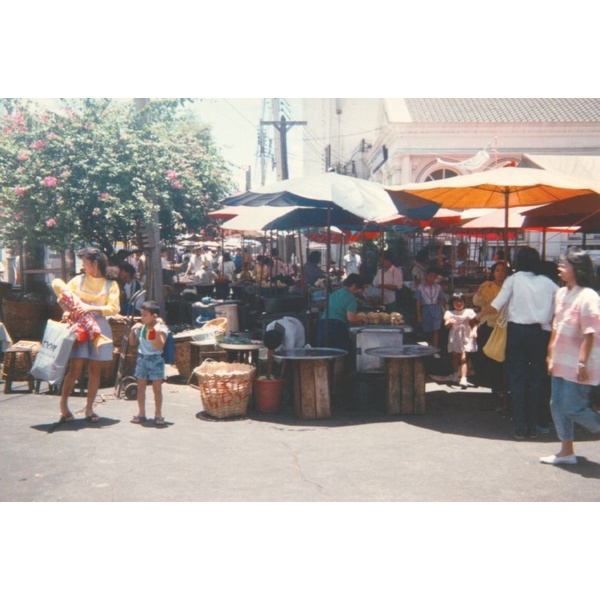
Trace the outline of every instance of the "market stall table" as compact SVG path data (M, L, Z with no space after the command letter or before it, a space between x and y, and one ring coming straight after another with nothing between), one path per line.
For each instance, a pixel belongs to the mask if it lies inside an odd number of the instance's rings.
M430 346L414 345L403 345L392 347L377 347L364 350L368 354L386 359L387 386L386 401L386 413L391 414L425 414L425 373L424 358L439 352L438 348Z
M322 419L331 417L331 402L330 389L331 381L329 363L335 359L346 356L347 352L342 349L317 347L318 348L304 348L284 350L278 350L274 352L274 357L295 363L294 374L294 405L296 416L302 419Z
M259 350L265 346L260 340L251 340L252 343L233 343L219 342L218 346L227 352L227 356L228 362L248 363L257 367L259 358Z

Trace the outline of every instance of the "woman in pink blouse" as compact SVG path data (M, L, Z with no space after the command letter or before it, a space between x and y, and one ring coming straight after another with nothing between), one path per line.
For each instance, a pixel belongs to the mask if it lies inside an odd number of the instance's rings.
M548 370L552 377L551 411L557 434L561 442L561 449L557 454L540 458L541 462L547 464L577 464L577 459L574 450L574 428L575 422L594 433L600 433L600 416L589 406L592 387L600 384L600 346L596 335L600 333L600 298L592 286L595 277L592 261L588 254L578 249L571 249L559 262L559 277L567 284L557 291L555 299L555 313L548 351Z

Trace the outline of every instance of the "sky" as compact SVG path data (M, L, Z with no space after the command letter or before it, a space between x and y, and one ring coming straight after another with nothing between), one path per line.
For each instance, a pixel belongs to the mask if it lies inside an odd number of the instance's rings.
M272 112L263 114L263 98L207 98L195 102L195 109L203 122L211 125L213 136L222 156L236 165L232 175L240 191L245 191L246 172L249 166L252 174L252 188L259 187L261 179L261 169L258 151L258 132L261 119L268 121L274 120ZM288 163L290 178L302 176L302 132L300 127L292 127L288 134ZM290 119L295 120L302 120L302 103L300 99L286 99L290 108ZM276 172L271 162L265 166L265 184L276 180ZM273 126L265 125L264 134L271 139L277 134Z

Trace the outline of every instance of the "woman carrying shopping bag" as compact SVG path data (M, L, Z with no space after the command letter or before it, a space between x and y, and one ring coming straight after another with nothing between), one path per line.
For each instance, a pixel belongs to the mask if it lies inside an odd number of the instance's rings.
M92 339L75 345L71 353L69 369L64 379L61 393L59 422L72 422L74 417L68 406L68 400L76 382L80 377L87 362L88 370L87 400L85 410L85 419L89 422L97 422L100 418L92 409L100 385L102 362L113 360L112 332L106 317L118 314L120 307L120 290L117 282L106 279L107 257L98 249L91 247L82 251L80 255L84 273L73 278L67 284L67 288L80 299L75 311L75 317L79 318L86 314L90 314L94 316L103 335L110 338L110 342L95 346Z

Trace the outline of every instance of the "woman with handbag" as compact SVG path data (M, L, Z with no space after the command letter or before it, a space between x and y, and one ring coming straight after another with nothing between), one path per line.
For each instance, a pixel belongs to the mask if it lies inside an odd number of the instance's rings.
M560 260L558 269L559 277L567 284L557 292L555 301L556 307L551 337L548 349L548 370L551 375L552 388L550 405L553 419L561 445L560 451L556 454L539 458L541 462L547 464L577 464L577 458L574 451L574 428L575 422L594 433L600 433L600 416L590 406L592 388L600 383L600 345L597 337L600 332L600 298L592 286L595 279L592 260L588 254L574 247Z
M538 405L544 397L544 384L546 376L546 357L548 338L554 312L554 297L558 287L550 278L540 274L542 266L538 251L530 247L522 247L517 254L514 274L506 279L498 295L488 306L480 312L480 318L494 311L500 311L504 306L507 323L506 366L513 425L513 437L518 440L537 437Z
M91 422L97 422L100 418L93 410L93 403L100 385L102 362L113 360L112 332L106 317L118 314L120 309L120 290L117 281L107 280L106 275L108 262L106 256L97 248L87 248L80 253L84 273L73 278L67 284L67 288L81 300L75 309L75 317L78 318L86 314L92 314L95 318L102 334L110 339L110 343L104 343L96 347L91 339L74 346L70 358L69 369L64 379L61 393L59 422L71 422L75 419L68 406L68 399L76 382L82 374L84 366L87 362L88 371L87 400L85 410L85 420Z
M501 400L502 409L508 409L508 402L506 388L506 376L505 363L493 360L486 355L483 350L498 320L499 313L493 312L485 315L481 318L477 336L478 349L475 358L475 372L478 385L491 388L493 394ZM472 300L474 305L483 309L489 306L499 293L509 272L506 264L502 261L498 261L492 266L489 279L483 282L479 287Z

